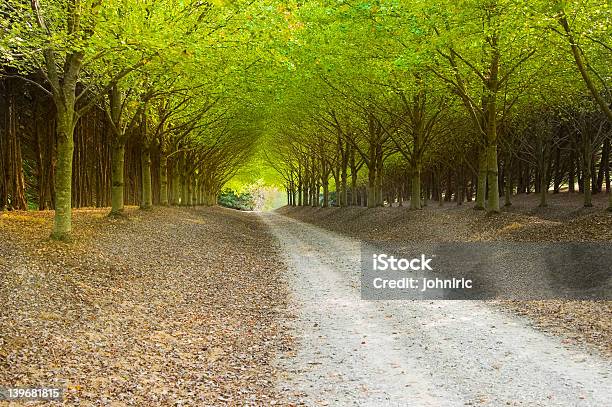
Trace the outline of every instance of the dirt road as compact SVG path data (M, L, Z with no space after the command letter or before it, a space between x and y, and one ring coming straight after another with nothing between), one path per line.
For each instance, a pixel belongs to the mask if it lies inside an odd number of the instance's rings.
M292 301L298 316L292 323L291 329L298 340L295 353L280 360L280 368L285 371L280 387L291 390L296 400L311 405L370 405L453 406L474 405L497 406L605 406L612 400L612 367L609 361L566 346L559 339L534 330L525 320L504 314L482 302L469 301L369 302L360 300L359 263L359 241L273 213L260 215L281 244L284 258L289 268L286 278L292 293Z

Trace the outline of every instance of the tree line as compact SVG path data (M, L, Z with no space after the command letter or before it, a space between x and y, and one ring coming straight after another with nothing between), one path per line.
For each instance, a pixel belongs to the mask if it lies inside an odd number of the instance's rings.
M251 32L243 32L245 5L239 4L228 7L207 2L179 1L108 2L76 0L22 2L9 0L0 7L0 209L53 209L55 213L52 237L63 240L71 237L71 208L87 206L111 207L110 215L121 215L126 204L138 204L143 210L158 205L214 205L221 188L246 161L257 141L258 131L253 125L258 115L257 106L235 98L247 79L243 69L254 62L239 45L230 51L226 44L235 41L245 45Z
M284 47L289 72L296 79L284 89L278 112L283 118L267 158L283 179L291 205L336 206L360 205L371 207L408 202L411 208L419 209L430 200L463 202L475 201L474 208L499 213L501 205L511 205L513 194L534 192L540 195L540 206L548 206L548 195L563 190L584 193L584 207L592 206L592 194L610 191L610 137L612 129L609 58L612 48L610 41L612 15L607 1L549 2L486 0L458 1L375 2L347 1L332 4L323 1L299 8L292 24L299 27L293 42ZM301 89L310 89L306 101Z
M60 239L70 236L72 207L110 205L112 215L121 214L124 205L214 204L223 185L253 157L264 157L263 165L276 171L275 182L285 187L290 205L365 205L406 204L417 210L430 201L475 201L474 208L497 212L519 192L540 193L540 206L547 206L549 194L566 190L584 193L584 206L592 206L592 195L609 190L610 133L612 120L609 65L612 13L607 1L426 0L254 1L249 0L102 2L96 0L7 0L0 5L0 207L14 209L55 209L53 236Z

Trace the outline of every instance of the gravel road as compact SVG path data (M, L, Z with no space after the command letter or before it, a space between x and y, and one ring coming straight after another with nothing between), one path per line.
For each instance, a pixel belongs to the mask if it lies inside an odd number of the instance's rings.
M472 301L408 301L368 302L360 299L359 264L359 241L273 213L265 213L260 215L280 243L288 270L286 277L297 316L289 326L297 339L295 351L278 360L279 368L286 372L279 383L284 391L289 390L296 401L311 405L488 406L609 406L612 399L612 365L609 361L587 353L582 349L566 347L559 339L534 330L524 319L504 314L482 302Z

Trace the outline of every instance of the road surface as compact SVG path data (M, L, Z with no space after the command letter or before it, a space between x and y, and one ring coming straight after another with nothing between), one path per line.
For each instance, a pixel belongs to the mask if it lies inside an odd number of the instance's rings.
M284 372L280 386L291 393L296 401L310 405L409 406L606 406L612 403L612 367L608 360L563 345L560 339L535 330L525 320L501 312L481 301L363 301L360 297L359 266L360 247L358 241L275 213L262 213L261 217L281 244L284 260L288 267L286 279L297 316L290 327L297 340L295 351L277 361Z

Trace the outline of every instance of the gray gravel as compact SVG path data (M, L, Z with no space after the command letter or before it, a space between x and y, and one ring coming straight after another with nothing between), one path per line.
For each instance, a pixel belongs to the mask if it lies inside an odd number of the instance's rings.
M462 406L466 405L493 406L612 406L612 365L609 361L563 345L559 339L534 330L525 320L502 313L480 301L405 301L369 302L360 299L359 265L360 247L358 241L273 213L263 213L262 217L281 244L288 269L286 281L291 289L297 318L290 323L297 340L296 350L278 360L279 369L285 372L279 385L294 396L295 400L310 405L341 405Z

